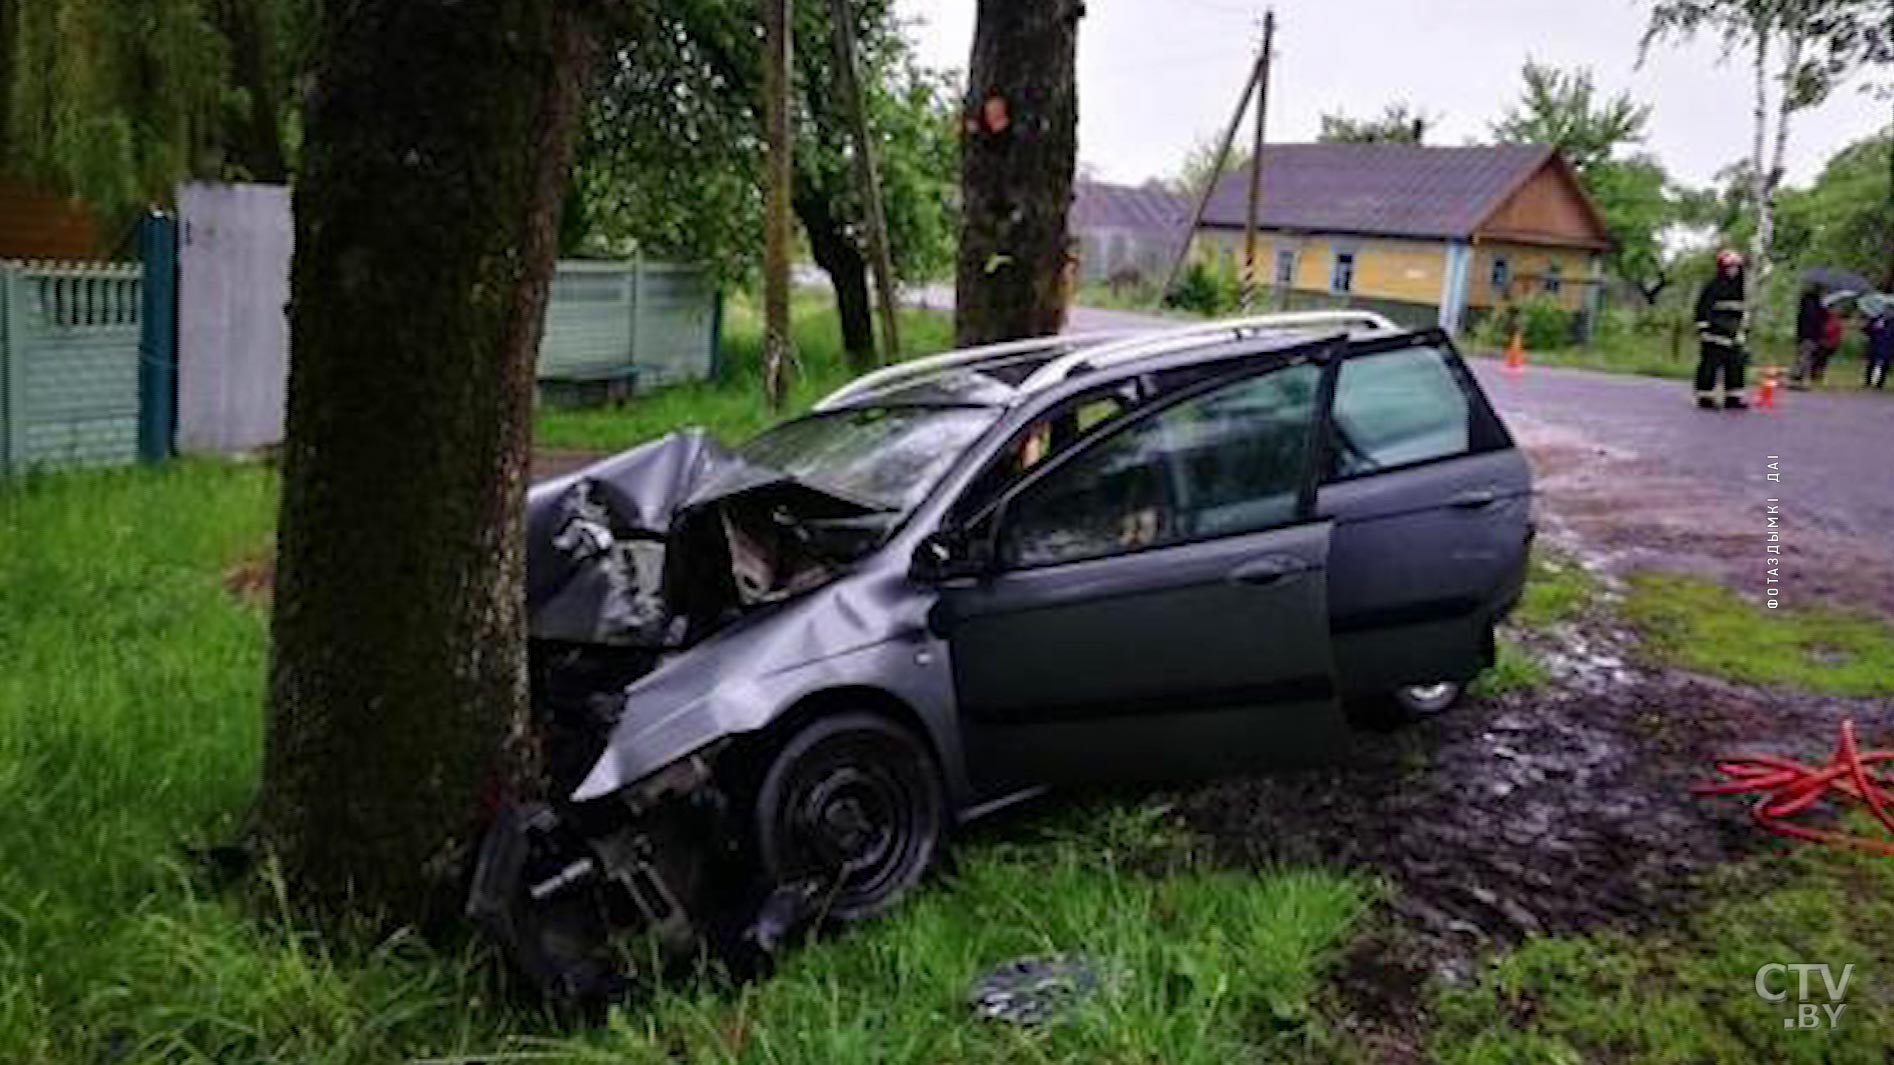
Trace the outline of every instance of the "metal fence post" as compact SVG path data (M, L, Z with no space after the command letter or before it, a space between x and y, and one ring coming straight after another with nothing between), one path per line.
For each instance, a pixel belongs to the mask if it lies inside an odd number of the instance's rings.
M140 222L139 241L142 264L138 382L138 455L142 462L164 461L173 454L177 404L177 219L161 211L152 211Z

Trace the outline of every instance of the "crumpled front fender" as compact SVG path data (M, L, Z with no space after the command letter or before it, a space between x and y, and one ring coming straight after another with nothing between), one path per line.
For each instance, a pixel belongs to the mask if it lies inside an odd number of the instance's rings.
M608 795L720 740L764 729L799 702L820 692L843 688L872 688L899 700L919 714L951 777L958 777L959 744L944 724L951 716L952 690L945 646L925 628L924 618L933 595L892 574L849 577L732 627L664 665L625 690L623 712L602 755L571 797L580 803Z

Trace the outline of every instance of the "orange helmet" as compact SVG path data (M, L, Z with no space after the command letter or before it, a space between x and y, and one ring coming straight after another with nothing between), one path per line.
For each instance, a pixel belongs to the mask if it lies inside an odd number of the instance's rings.
M1716 262L1719 268L1741 268L1744 264L1744 259L1741 253L1733 249L1726 248L1719 251L1716 257Z

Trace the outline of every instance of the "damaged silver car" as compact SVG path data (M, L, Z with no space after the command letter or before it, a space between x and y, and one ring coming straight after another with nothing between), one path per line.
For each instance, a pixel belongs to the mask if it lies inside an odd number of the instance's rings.
M608 943L616 931L640 927L680 952L707 942L765 957L789 931L813 921L852 922L885 911L922 879L954 827L1052 785L1193 778L1320 761L1347 736L1345 705L1375 698L1411 716L1443 711L1494 657L1493 629L1520 595L1531 533L1531 479L1524 459L1444 333L1403 331L1372 313L1273 315L1145 334L1032 340L921 359L871 374L733 451L694 431L677 433L532 489L528 509L528 572L534 700L549 738L553 801L503 810L484 845L469 908L543 987L576 998L608 993L616 977Z

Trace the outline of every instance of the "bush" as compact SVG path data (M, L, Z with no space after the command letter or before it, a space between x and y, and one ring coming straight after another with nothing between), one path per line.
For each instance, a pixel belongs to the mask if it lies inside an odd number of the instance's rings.
M1238 297L1235 281L1211 262L1199 259L1190 263L1176 287L1166 300L1168 304L1177 308L1205 315L1216 315L1236 306Z
M1520 306L1519 327L1523 332L1525 343L1530 350L1547 350L1568 347L1574 342L1576 315L1552 300L1536 297Z

